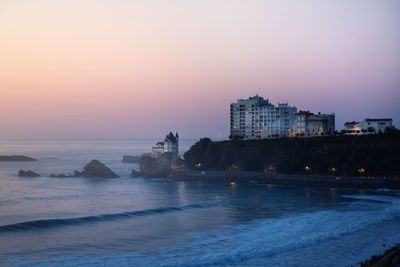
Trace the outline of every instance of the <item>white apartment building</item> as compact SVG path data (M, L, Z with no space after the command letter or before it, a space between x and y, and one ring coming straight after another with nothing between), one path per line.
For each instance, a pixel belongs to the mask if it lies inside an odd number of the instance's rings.
M361 123L361 128L367 130L367 132L372 132L372 129L374 133L384 132L386 128L389 128L393 126L393 119L389 118L365 118Z
M230 139L259 139L290 136L294 130L293 128L295 124L297 108L293 106L290 106L286 103L280 103L276 106L272 105L268 100L257 95L244 100L240 98L236 103L232 103L230 107Z
M351 121L353 122L347 122L344 124L345 128L346 134L352 135L373 134L381 132L384 132L386 128L389 128L393 126L393 119L389 118L367 118L360 122Z

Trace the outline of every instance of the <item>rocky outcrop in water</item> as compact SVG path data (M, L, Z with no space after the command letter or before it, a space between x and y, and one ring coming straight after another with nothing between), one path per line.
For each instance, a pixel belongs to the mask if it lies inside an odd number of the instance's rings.
M104 164L97 160L91 160L83 169L83 171L79 172L76 171L75 173L78 174L83 177L92 178L118 178L119 176Z
M37 173L33 171L29 170L25 171L26 170L21 170L18 172L18 176L21 177L38 177L41 176Z
M123 156L122 162L125 163L135 163L139 164L141 159L141 156L128 155L124 155L126 156Z
M157 177L167 177L172 171L173 156L171 152L166 152L157 157L154 157L150 155L143 155L140 162L140 173L142 177L150 177L148 178Z
M132 170L131 174L129 175L133 178L143 177L141 176L143 175L139 172L135 170Z
M81 177L81 173L80 172L75 170L73 174L50 174L49 177L54 178L66 178L77 177Z
M0 155L0 161L36 161L36 159L27 156L19 155L12 155L10 156Z
M55 178L68 178L75 177L96 178L118 178L119 176L104 164L97 160L93 160L84 166L83 171L79 171L75 170L72 174L50 174L50 177Z

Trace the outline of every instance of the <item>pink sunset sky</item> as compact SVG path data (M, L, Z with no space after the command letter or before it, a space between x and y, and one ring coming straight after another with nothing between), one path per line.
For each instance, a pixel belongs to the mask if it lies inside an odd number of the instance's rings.
M204 0L146 0L140 1L112 0L1 0L0 5L0 138L160 138L170 131L179 131L182 138L226 138L229 134L229 104L240 98L246 98L257 93L274 103L285 102L307 111L336 112L336 126L340 131L345 121L358 120L368 117L392 117L397 127L400 121L400 1L396 0Z

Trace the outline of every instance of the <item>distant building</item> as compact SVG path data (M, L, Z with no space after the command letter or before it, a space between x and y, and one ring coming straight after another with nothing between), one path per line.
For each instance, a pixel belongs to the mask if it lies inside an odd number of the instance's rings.
M351 135L358 135L363 134L362 128L360 124L360 122L353 121L351 122L346 122L344 125L344 129L346 134Z
M178 132L174 135L171 131L165 138L163 142L158 142L157 141L156 146L152 147L152 155L157 157L163 153L167 152L171 152L173 156L173 159L176 160L179 156L179 137Z
M350 122L346 122L344 125L346 134L351 135L372 134L378 133L380 132L384 132L386 128L394 127L393 126L393 119L389 118L367 118L360 122L356 122L354 121Z
M230 139L260 139L277 137L290 136L296 117L297 108L293 106L289 106L287 103L281 104L281 103L276 106L272 105L268 100L257 95L244 100L240 98L237 102L230 105Z
M389 128L393 126L393 119L389 118L367 118L361 122L361 127L367 131L367 133L375 133L384 132L386 128Z
M322 113L315 114L308 111L299 111L296 115L296 121L293 132L291 136L303 136L307 137L316 136L333 135L335 131L335 114L320 114Z
M335 114L315 114L308 111L300 111L298 114L296 106L290 106L286 103L282 104L280 103L276 106L272 105L268 100L257 95L246 99L239 99L237 102L230 105L230 139L260 139L280 137L311 136L321 136L334 134L335 128Z

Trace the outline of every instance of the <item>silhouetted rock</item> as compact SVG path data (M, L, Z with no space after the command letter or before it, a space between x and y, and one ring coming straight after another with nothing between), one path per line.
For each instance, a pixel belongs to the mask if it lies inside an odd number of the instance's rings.
M50 174L49 177L54 178L67 178L76 177L80 177L80 175L75 173L78 171L74 171L74 174Z
M175 170L184 170L185 168L185 161L180 157L179 157L173 162L172 167L172 169Z
M400 266L400 245L396 245L396 246L386 251L383 255L377 256L373 256L368 260L364 262L361 263L361 267L393 267Z
M172 153L168 152L162 154L158 157L154 157L151 155L147 154L142 156L140 163L140 174L144 177L165 177L169 175L171 173L172 169L172 161L173 163L172 157Z
M50 174L49 177L56 178L69 178L76 177L97 178L116 178L120 177L105 165L99 161L97 160L93 160L88 163L88 164L84 166L83 171L79 171L75 170L72 174Z
M77 174L79 173L81 177L86 177L90 178L94 177L99 178L116 178L120 177L109 168L98 160L92 160L85 166L83 171L80 172L76 171L73 173Z
M25 171L26 170L20 170L18 174L19 177L37 177L41 176L37 173L33 171L29 170Z
M143 177L141 176L143 175L139 172L135 170L132 170L131 175L129 175L133 178Z
M124 163L140 163L141 157L141 156L128 155L124 155L122 161Z
M9 156L1 155L0 157L0 161L36 161L36 159L26 156L20 155L13 155Z

